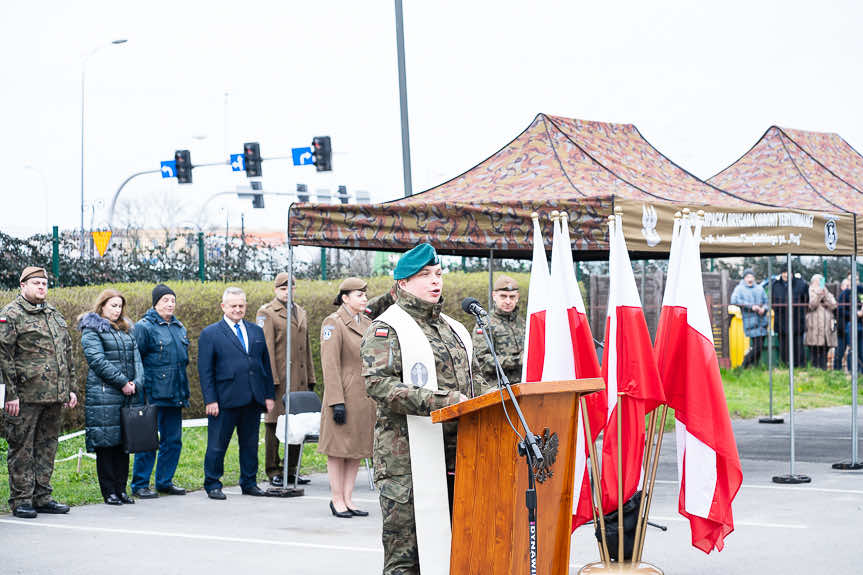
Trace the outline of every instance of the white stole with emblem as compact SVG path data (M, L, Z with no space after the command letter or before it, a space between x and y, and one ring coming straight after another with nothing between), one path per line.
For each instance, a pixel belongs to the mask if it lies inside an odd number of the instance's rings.
M430 416L407 416L410 455L413 483L414 507L420 570L423 575L449 575L451 542L451 529L446 477L446 466L442 426L431 422ZM435 359L431 345L414 318L398 305L393 305L376 319L395 329L401 350L403 384L410 386L419 386L432 391L438 390ZM462 324L442 313L441 317L448 323L467 351L470 366L472 358L472 342L469 332Z

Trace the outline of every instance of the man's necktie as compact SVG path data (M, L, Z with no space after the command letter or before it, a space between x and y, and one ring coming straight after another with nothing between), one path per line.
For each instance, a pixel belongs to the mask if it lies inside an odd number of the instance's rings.
M240 328L239 323L238 323L234 325L236 333L237 336L245 352L246 346L244 338L242 332Z

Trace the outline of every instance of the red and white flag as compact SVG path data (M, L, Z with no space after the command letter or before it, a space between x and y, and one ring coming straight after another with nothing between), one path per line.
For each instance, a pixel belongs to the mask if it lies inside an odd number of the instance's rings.
M542 381L555 381L581 378L600 377L601 373L582 295L576 279L567 220L564 213L554 226L550 290L546 325L545 358ZM573 497L572 530L592 519L592 501L587 463L588 452L584 421L585 413L581 413L578 424ZM585 397L593 441L598 436L605 421L607 404L604 392L596 392Z
M523 350L524 350L522 377L521 382L535 382L540 381L542 377L545 352L546 311L549 299L549 286L550 278L548 264L538 217L533 217L533 256L529 286L527 309L527 318Z
M724 545L724 538L733 531L732 503L742 483L742 470L725 398L713 341L711 324L703 290L700 260L700 218L693 233L686 218L675 228L668 276L656 341L655 352L668 404L675 412L675 418L679 488L679 512L690 521L693 545L708 554L715 548L720 552Z
M603 436L601 489L604 514L616 510L618 505L618 476L622 477L624 502L636 492L641 478L645 443L645 416L665 401L650 339L622 230L621 218L617 217L610 226L610 284L602 372L606 385L608 405L608 417ZM621 418L622 440L618 446L617 417ZM618 469L618 449L622 455L622 474ZM626 396L622 402L618 402L618 392Z

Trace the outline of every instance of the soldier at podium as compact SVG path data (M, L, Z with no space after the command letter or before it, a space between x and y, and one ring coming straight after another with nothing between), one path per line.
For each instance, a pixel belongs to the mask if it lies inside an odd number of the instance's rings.
M439 259L433 247L424 243L405 253L400 259L394 271L397 303L370 325L362 341L363 374L368 395L377 402L377 418L374 434L375 483L379 489L383 521L384 575L419 574L419 557L414 509L414 489L411 444L421 441L413 416L428 416L430 412L484 393L490 388L482 376L476 358L471 356L472 345L470 334L462 324L441 313L443 280ZM455 462L457 423L443 423L443 449L446 465L446 478L451 508ZM433 365L426 365L422 357L432 358ZM413 460L417 466L420 454L414 452ZM418 476L425 483L430 478Z

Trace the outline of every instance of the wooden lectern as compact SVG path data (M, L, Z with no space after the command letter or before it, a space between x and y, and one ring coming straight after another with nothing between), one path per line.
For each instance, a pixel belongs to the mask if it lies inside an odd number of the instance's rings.
M436 423L458 419L459 423L452 525L450 575L485 574L520 575L528 573L529 550L528 519L525 498L528 481L527 465L517 449L518 439L507 420L502 402L506 407L513 425L523 433L505 388L431 413L432 421ZM570 537L579 399L582 395L605 388L601 377L568 381L528 383L511 386L533 434L541 437L539 444L546 459L544 467L536 469L538 541L537 572L546 575L566 575L569 571Z

